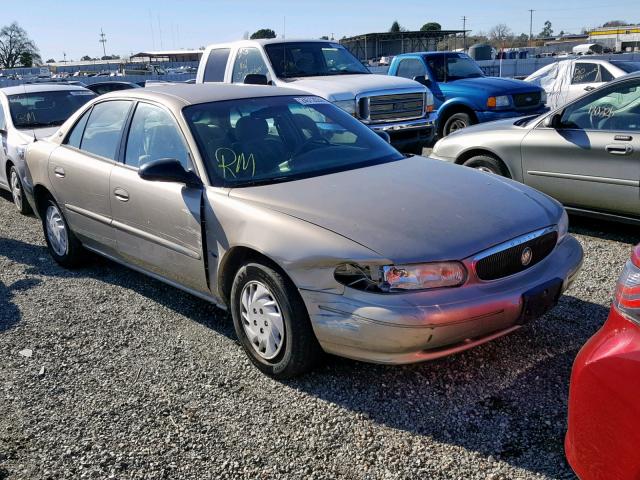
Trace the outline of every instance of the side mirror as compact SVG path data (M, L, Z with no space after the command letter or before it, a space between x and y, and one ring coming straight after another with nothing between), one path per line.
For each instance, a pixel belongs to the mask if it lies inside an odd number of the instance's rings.
M413 77L413 80L427 87L430 87L431 83L431 80L427 77L424 75L419 75L421 76L417 76Z
M259 85L268 85L269 83L266 75L262 74L247 74L244 79L244 84Z
M169 182L182 183L190 187L201 187L203 184L199 177L192 171L186 170L178 160L169 158L165 158L156 160L146 163L139 169L138 174L140 178L149 181Z
M385 131L381 130L374 130L375 133L385 141L390 144L391 143L391 139L389 134Z
M547 128L559 129L561 126L562 111L558 113L555 113L546 117L543 121L543 126Z

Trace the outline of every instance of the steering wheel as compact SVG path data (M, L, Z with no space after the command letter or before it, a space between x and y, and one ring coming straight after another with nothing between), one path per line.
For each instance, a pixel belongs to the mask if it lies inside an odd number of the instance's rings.
M301 146L297 148L295 152L291 156L289 161L295 161L296 157L302 153L306 152L310 146L315 145L322 144L330 146L332 144L328 140L322 137L314 136L304 141Z

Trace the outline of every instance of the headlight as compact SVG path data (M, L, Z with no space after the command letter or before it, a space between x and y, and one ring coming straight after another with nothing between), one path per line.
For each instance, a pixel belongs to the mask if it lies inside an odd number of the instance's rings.
M351 115L355 116L356 111L355 106L355 100L345 100L341 101L337 101L333 102L336 106L342 109Z
M336 268L334 276L336 280L345 285L359 290L372 291L382 293L397 292L413 290L423 290L446 287L455 287L463 284L467 276L466 268L460 262L436 262L432 263L403 265L393 265L378 267L373 267L350 264L341 265Z
M568 232L569 224L569 220L567 212L563 209L562 215L558 223L558 244L567 236Z
M487 101L487 107L491 108L495 108L506 107L510 106L510 97L506 95L502 96L489 97Z
M547 92L543 90L541 94L541 104L544 105L547 103Z

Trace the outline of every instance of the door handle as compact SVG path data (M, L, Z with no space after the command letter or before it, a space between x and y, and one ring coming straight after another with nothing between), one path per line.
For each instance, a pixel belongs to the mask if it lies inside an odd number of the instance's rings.
M605 147L606 151L611 154L616 155L628 155L632 153L633 152L633 148L629 145L622 145L610 144Z
M114 196L119 200L123 202L127 202L129 199L129 193L125 190L119 187L114 189Z
M64 169L61 167L55 167L54 170L55 177L56 176L60 178L64 178L66 174Z
M583 89L588 92L591 91L595 90L595 87L591 86L587 86Z

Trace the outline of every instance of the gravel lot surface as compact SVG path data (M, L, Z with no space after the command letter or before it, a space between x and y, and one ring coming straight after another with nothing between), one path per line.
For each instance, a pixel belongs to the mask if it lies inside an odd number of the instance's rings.
M570 368L578 349L605 320L615 280L633 245L640 240L637 228L572 218L573 230L586 250L585 268L574 286L550 314L506 338L453 357L412 366L383 367L330 357L321 369L296 381L278 382L262 375L250 364L234 337L232 325L227 314L198 299L102 259L92 259L86 267L72 272L59 268L47 254L38 220L18 215L5 196L0 197L0 480L58 478L176 479L241 478L338 478L351 479L418 478L487 479L574 478L564 459L562 444L566 425L566 405Z

